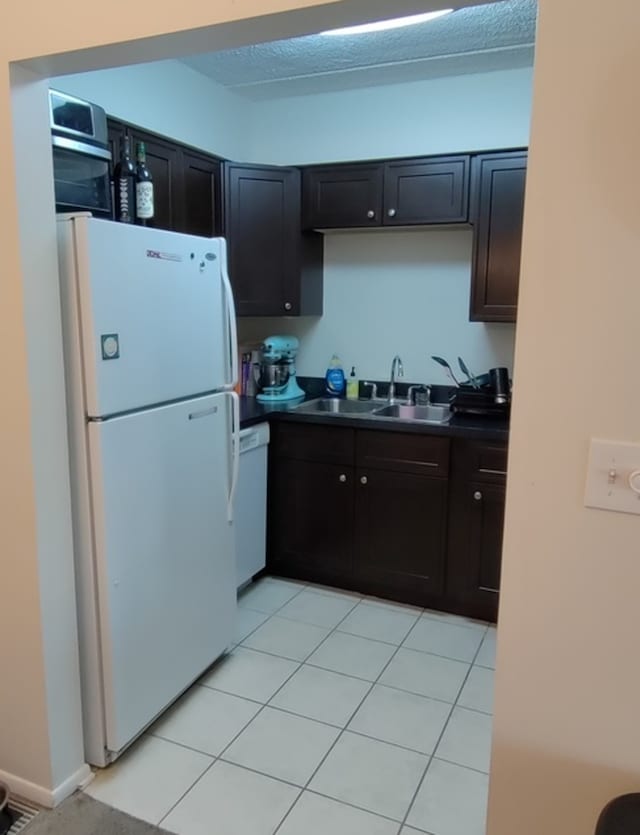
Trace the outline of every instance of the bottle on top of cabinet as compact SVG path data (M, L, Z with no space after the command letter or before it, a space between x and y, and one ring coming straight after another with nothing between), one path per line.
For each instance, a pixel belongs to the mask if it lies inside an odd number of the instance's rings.
M144 142L137 143L136 156L137 161L136 172L136 218L138 223L144 225L154 216L154 193L152 176L146 164L146 150Z
M136 169L135 165L131 157L130 144L130 137L125 135L121 147L120 158L114 170L115 219L120 222L127 223L133 223L135 219Z

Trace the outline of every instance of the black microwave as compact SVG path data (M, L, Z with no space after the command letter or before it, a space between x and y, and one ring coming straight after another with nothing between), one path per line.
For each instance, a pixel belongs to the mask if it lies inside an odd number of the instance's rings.
M90 211L93 215L112 218L112 200L110 176L111 153L109 149L106 112L96 105L51 89L49 93L56 212Z

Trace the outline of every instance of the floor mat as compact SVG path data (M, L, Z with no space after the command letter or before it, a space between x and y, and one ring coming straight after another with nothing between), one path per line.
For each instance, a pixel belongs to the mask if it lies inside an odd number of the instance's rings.
M102 803L81 792L78 792L55 809L40 812L23 831L25 835L148 835L168 832L155 826L139 820Z

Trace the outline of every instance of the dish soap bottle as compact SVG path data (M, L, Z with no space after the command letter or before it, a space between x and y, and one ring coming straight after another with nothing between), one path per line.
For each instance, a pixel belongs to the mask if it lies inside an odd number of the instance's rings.
M351 372L347 380L346 385L346 395L347 399L352 400L357 400L359 396L359 382L357 376L356 378L355 366L352 366Z
M326 391L328 395L339 397L344 394L345 386L345 377L339 357L335 353L331 359L329 366L326 372L325 379Z

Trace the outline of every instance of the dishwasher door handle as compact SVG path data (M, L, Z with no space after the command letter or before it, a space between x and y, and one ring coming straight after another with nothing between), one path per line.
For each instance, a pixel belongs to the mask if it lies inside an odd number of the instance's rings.
M232 436L231 447L232 451L231 474L231 481L229 489L227 514L229 523L233 522L234 516L234 501L237 488L239 472L240 444L240 418L239 397L235 391L229 391L224 393L231 398L232 404Z

